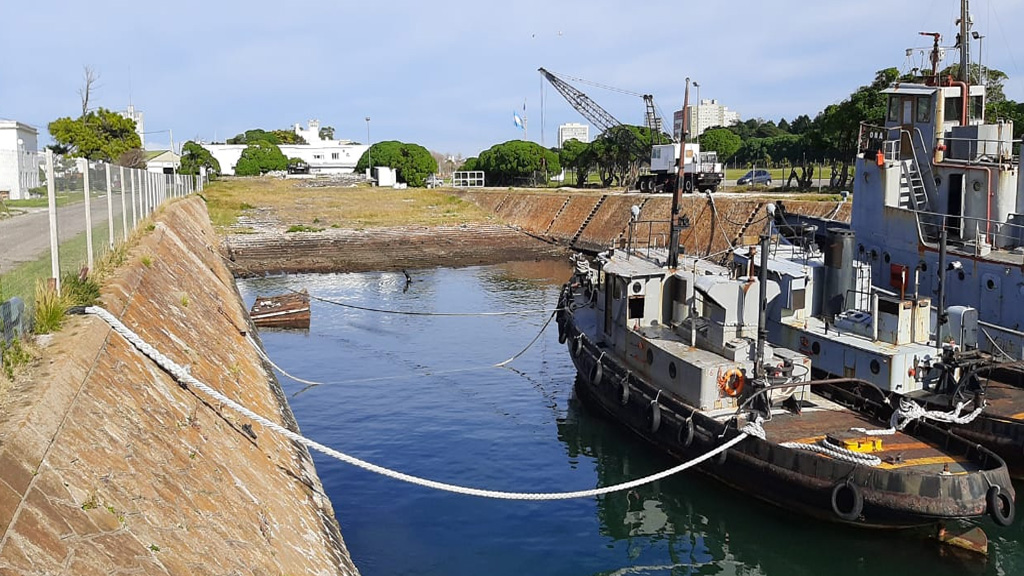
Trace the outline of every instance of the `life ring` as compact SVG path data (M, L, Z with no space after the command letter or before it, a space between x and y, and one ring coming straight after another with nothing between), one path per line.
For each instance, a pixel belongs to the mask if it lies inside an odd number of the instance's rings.
M650 407L650 429L651 433L657 433L660 428L661 422L661 412L659 404L655 401L652 401Z
M591 384L594 386L599 386L601 382L603 375L603 369L601 361L601 357L595 360L595 365L591 372L590 376ZM602 352L602 357L604 355Z
M1008 496L1002 492L999 486L992 486L988 491L986 497L989 513L995 522L999 525L1005 527L1009 526L1013 523L1015 515L1015 508L1013 500Z
M677 440L680 446L684 449L690 448L694 438L694 425L692 416L682 420L680 427L677 433Z
M745 383L745 377L742 371L738 368L732 368L727 370L719 377L718 381L720 389L729 397L735 397L742 393Z
M860 516L863 510L863 497L859 489L856 485L847 481L837 484L833 489L831 495L831 504L833 512L841 519L850 522L857 520Z

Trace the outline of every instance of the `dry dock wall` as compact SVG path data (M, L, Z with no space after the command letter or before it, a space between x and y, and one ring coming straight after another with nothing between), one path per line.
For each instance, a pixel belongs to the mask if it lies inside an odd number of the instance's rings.
M30 382L16 382L0 412L0 575L83 574L358 574L348 555L332 509L307 451L176 382L95 316L76 316L42 350L43 359ZM104 287L101 304L160 351L190 370L192 375L279 424L297 431L297 426L271 370L261 360L252 342L255 335L231 276L217 250L218 242L201 200L194 197L173 203L157 215L154 229L129 252L128 261Z
M576 191L536 192L497 190L469 190L460 192L460 196L494 212L504 220L531 234L581 250L598 251L609 247L624 239L628 232L632 205L640 208L639 222L652 221L638 226L636 232L639 241L662 246L667 244L669 230L667 225L671 210L671 196L628 193L606 194ZM763 228L766 204L780 200L744 194L714 195L693 194L682 196L681 213L689 217L692 226L681 234L682 245L688 253L711 254L722 252L739 239L757 236ZM801 200L795 197L781 200L790 213L821 217L830 214L837 220L849 221L851 203L847 202Z

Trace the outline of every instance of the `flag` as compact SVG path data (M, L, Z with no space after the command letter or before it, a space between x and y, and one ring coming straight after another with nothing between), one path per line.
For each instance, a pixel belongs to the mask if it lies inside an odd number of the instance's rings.
M513 111L513 119L515 127L516 127L522 130L525 126L523 119L517 112Z

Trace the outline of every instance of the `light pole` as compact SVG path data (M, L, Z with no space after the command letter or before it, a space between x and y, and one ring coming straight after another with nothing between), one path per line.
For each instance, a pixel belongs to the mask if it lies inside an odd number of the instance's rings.
M372 180L372 157L370 151L370 145L371 147L370 138L370 122L371 118L366 115L365 120L367 128L367 142L368 148L367 152L368 158L368 166L369 174Z
M972 31L972 37L979 41L979 49L978 53L979 59L979 82L983 85L985 85L984 66L982 58L983 40L985 36L980 34L976 31Z
M694 139L695 141L699 138L701 125L700 110L701 103L700 96L700 84L694 80L693 85L696 89L697 101L696 110L695 108L696 124L695 128L692 132L694 135Z

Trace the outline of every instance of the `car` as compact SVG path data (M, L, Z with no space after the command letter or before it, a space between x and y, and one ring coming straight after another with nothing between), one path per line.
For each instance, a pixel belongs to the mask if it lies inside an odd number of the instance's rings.
M767 170L761 169L749 170L746 174L737 180L737 185L752 185L763 184L767 186L771 186L772 180L771 173Z
M440 187L444 185L444 179L440 176L436 174L431 174L426 180L425 184L427 188L435 188Z

